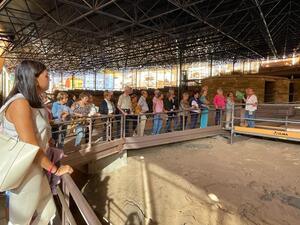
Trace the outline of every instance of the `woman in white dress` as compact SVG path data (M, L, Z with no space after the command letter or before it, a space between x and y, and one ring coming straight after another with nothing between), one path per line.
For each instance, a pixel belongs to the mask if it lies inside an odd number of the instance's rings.
M5 102L12 101L7 107L3 118L3 132L8 135L14 138L18 138L24 142L32 144L41 147L31 167L27 172L20 186L14 190L10 190L9 195L9 224L13 224L26 225L30 224L37 225L47 225L55 215L56 209L47 179L43 171L43 168L50 173L60 176L64 174L73 172L72 168L68 165L57 168L45 155L51 135L51 128L48 121L47 114L43 105L40 96L49 88L49 76L46 67L40 62L25 60L17 66L15 74L15 83L13 88Z

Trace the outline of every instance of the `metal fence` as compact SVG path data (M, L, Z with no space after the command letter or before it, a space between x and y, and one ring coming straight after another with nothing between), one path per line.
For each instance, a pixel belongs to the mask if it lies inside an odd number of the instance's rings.
M209 108L198 112L189 110L185 111L177 111L158 113L148 113L136 115L125 115L121 114L110 116L98 116L75 119L65 122L52 122L52 136L56 147L64 149L66 154L78 151L81 149L89 149L96 144L108 142L128 137L136 137L156 135L199 128L205 128L217 125L224 126L225 111L220 110L218 116L215 109ZM216 117L220 117L217 122Z
M214 109L209 109L203 113L204 112L194 112L190 110L186 111L177 111L157 113L147 113L139 115L124 115L124 137L141 136L157 135L165 133L169 133L178 131L182 131L190 129L200 128L201 119L205 117L206 122L202 128L204 128L215 125L214 121L215 111Z
M229 124L229 128L231 132L231 143L233 142L233 138L236 133L242 134L246 134L264 137L276 138L295 141L300 141L300 104L259 104L256 110L250 118L246 115L245 105L240 104L236 104L232 109L229 121L227 120Z
M112 116L99 116L76 119L65 122L56 122L52 123L52 137L54 141L54 145L59 148L64 149L66 154L70 153L75 152L81 149L90 149L93 145L119 139L123 136L123 115L116 115Z

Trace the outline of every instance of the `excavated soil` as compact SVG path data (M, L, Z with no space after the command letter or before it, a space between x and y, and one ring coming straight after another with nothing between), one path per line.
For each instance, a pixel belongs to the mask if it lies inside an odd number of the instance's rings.
M251 138L241 138L232 145L228 144L228 140L222 137L215 137L188 142L151 148L129 152L128 165L109 174L98 174L91 177L83 189L85 195L99 216L107 218L115 225L142 225L146 224L177 225L300 225L300 149L298 144Z

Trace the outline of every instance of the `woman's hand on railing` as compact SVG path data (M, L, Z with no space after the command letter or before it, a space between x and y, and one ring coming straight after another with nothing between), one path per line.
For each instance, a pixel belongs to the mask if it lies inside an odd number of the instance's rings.
M74 112L72 116L74 118L81 118L85 116L83 114Z
M63 112L61 115L61 117L62 121L66 121L67 120L67 116L68 117L71 115L67 112Z
M55 147L55 143L56 144L54 139L52 138L50 138L48 142L49 146L51 147Z
M49 120L49 123L51 126L55 124L55 122L52 118L52 120Z
M60 176L64 175L65 174L69 174L73 173L73 171L72 167L71 167L68 165L63 165L62 167L61 165L55 173L55 175Z

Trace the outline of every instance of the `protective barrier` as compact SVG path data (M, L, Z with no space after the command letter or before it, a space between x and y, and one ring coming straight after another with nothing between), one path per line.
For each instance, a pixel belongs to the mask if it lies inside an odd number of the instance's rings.
M111 143L121 139L126 141L127 137L132 141L134 137L137 140L142 137L156 136L157 141L162 137L173 137L190 135L198 133L206 133L204 128L213 127L219 130L224 124L224 112L220 111L218 115L216 115L216 110L212 109L208 109L201 112L189 111L176 111L152 114L154 113L148 113L136 115L126 115L102 116L89 117L84 119L77 119L63 123L59 122L53 123L53 137L56 147L64 149L66 154L72 154L78 152L87 152L92 148L100 147L103 144L109 142ZM181 133L184 131L188 131L189 130L194 130L194 132ZM216 117L219 117L218 122L216 122ZM172 141L176 142L177 138Z
M60 188L61 187L57 187L57 191L58 195L62 208L62 225L77 225L76 221L73 216L70 210L69 206L70 202L70 198L71 196L79 210L87 225L101 225L100 221L99 220L87 201L84 197L79 189L72 179L70 175L67 174L62 176L62 183L63 193Z
M252 118L246 117L245 110L245 105L236 105L232 108L230 119L231 143L233 143L233 139L236 134L242 134L256 136L279 139L284 140L295 141L300 142L300 104L259 104L257 111L253 114Z
M149 113L142 115L121 115L94 117L53 124L53 134L56 146L64 147L67 157L63 159L63 163L78 167L91 161L100 159L115 154L117 154L124 150L136 149L177 142L212 136L224 133L222 129L222 122L215 126L215 110L209 109L204 115L206 120L202 124L208 125L204 128L200 128L201 119L202 113L195 113L191 115L191 111L178 111L156 114ZM76 220L73 217L69 205L70 195L72 197L86 223L90 225L97 225L101 224L92 209L88 204L78 188L72 179L69 175L63 175L63 179L62 189L58 188L58 195L62 209L62 224L76 224ZM161 120L161 128L159 133L153 133L153 124L156 119ZM143 125L143 132L141 132L141 125ZM220 118L223 117L221 111Z

